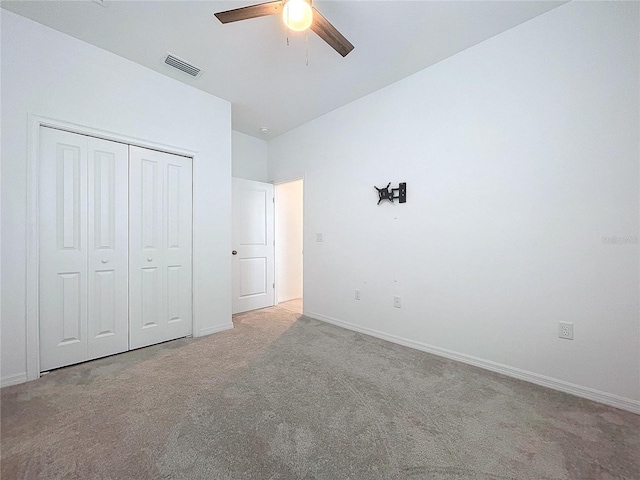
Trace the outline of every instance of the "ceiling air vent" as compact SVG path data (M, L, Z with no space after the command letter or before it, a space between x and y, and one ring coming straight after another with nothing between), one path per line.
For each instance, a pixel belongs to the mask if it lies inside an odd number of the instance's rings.
M193 77L199 77L202 73L201 69L189 63L184 60L179 58L172 54L168 53L164 59L164 63L175 68L184 72Z

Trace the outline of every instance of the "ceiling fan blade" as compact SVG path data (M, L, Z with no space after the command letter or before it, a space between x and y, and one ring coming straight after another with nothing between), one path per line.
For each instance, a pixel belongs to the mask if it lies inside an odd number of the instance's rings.
M239 8L217 13L214 14L222 24L254 18L281 13L282 9L282 1L280 0L270 2Z
M344 57L354 49L354 47L330 22L317 11L314 6L313 11L313 21L310 28L319 36L340 54Z

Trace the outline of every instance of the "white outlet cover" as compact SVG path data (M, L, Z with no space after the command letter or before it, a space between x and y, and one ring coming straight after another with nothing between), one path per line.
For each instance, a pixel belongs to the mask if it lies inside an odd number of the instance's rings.
M399 296L394 296L394 307L397 308L401 308L401 297Z
M316 236L316 242L323 242L323 234L321 233L317 233Z
M571 322L559 322L559 329L558 334L559 338L571 340L575 339L574 338L573 323Z

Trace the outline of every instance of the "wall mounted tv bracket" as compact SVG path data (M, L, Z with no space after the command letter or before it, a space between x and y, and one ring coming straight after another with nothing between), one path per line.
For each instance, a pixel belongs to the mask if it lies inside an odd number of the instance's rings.
M406 182L399 183L398 188L389 189L391 182L389 182L387 186L383 188L373 187L377 190L379 198L377 204L379 205L381 201L386 199L393 203L394 199L398 199L400 203L406 203Z

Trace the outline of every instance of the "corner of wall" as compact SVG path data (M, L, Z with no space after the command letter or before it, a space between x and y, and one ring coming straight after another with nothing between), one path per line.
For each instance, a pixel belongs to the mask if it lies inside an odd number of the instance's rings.
M232 176L238 178L263 182L268 182L268 149L266 141L234 130L232 133Z

